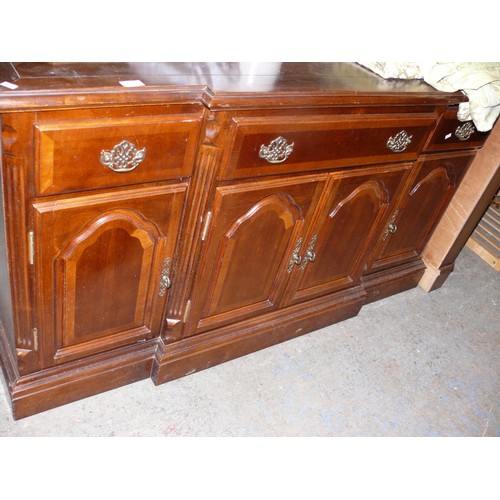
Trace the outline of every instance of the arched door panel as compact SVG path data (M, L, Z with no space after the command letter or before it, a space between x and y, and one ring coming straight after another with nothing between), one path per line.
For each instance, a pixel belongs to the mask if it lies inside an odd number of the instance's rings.
M155 336L159 333L167 293L160 286L163 272L169 272L179 229L185 185L156 187L103 195L80 196L60 202L44 201L34 204L34 219L37 226L34 257L37 306L37 328L43 330L42 358L44 366L69 361Z
M255 316L280 307L284 290L290 276L288 271L289 263L304 226L311 218L324 187L326 175L295 179L267 180L232 186L219 187L216 192L213 209L213 216L200 269L197 274L195 295L192 301L191 321L186 328L187 334L197 333Z
M362 270L368 260L374 241L381 230L382 224L389 206L409 173L410 165L404 164L400 166L349 172L342 174L332 174L331 198L322 217L307 237L302 264L296 272L297 285L291 299L293 303L328 294L355 285L359 283Z
M376 252L377 257L371 267L371 271L376 271L395 264L413 260L418 258L425 246L472 159L471 155L465 156L455 156L447 154L416 164L416 174L406 194L390 215L390 221L393 225L392 230L382 233Z

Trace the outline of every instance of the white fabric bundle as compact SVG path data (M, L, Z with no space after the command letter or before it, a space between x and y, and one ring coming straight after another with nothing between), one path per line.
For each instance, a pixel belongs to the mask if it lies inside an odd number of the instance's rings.
M490 62L452 62L444 63L436 62L428 63L406 62L402 63L386 62L359 62L364 66L385 78L422 79L438 90L448 92L461 91L467 95L469 102L459 104L458 120L465 121L472 120L478 130L484 132L492 129L495 122L500 113L500 63Z

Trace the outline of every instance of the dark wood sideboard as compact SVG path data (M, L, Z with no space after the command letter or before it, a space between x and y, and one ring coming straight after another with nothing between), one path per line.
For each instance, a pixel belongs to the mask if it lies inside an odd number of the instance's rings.
M0 63L0 81L15 85L0 86L2 194L0 244L0 350L2 367L14 418L21 418L151 376L157 385L357 315L362 305L416 286L426 270L421 254L479 147L489 134L478 132L471 122L458 122L455 112L464 95L438 92L421 81L384 80L356 64L328 63L237 64L233 63Z

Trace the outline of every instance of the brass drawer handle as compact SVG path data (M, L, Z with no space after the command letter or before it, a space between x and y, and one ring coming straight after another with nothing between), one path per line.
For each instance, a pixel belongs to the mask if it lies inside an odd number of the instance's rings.
M474 125L470 122L466 122L455 130L455 135L460 141L464 141L468 140L475 131L475 129Z
M392 151L396 153L403 152L412 141L412 137L404 130L400 131L395 137L390 137L387 142L387 147Z
M294 143L290 144L287 143L286 139L280 136L272 141L268 146L262 144L259 151L259 157L264 159L273 164L278 163L282 163L290 156L293 151Z
M135 145L126 140L125 140L115 146L111 151L103 150L101 151L100 162L105 166L116 172L128 172L135 169L145 158L146 152L146 147L138 151Z

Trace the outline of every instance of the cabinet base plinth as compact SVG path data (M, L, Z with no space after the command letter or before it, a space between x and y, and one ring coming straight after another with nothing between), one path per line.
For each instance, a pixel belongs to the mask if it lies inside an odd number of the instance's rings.
M152 377L154 383L158 385L262 349L274 345L357 315L366 298L362 287L358 286L343 292L313 300L309 304L286 308L261 317L195 336L170 345L160 344L153 368Z
M132 346L109 353L45 370L19 378L8 386L14 420L23 418L69 403L141 380L150 377L156 341Z
M394 268L363 277L363 284L367 295L365 303L370 303L416 287L425 271L425 264L420 260Z

